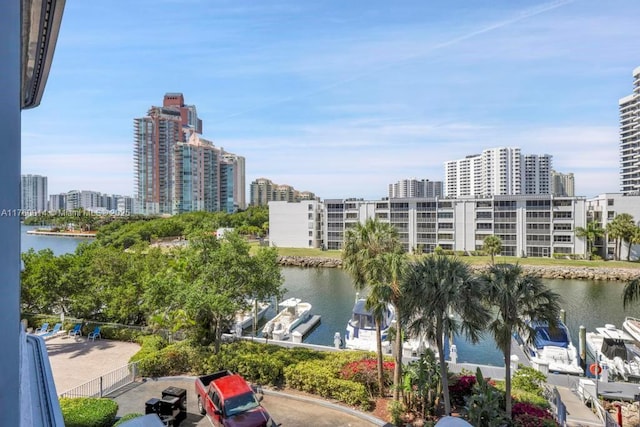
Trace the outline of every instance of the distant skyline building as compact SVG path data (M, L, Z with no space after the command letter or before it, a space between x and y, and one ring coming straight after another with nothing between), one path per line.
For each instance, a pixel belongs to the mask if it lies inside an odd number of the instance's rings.
M32 213L38 213L47 210L48 191L47 187L48 185L46 176L27 174L25 175L21 175L21 210L27 214Z
M274 201L298 202L304 200L316 200L317 198L314 193L306 191L299 191L291 186L284 184L281 185L275 184L270 180L265 178L259 178L250 183L250 204L253 206L267 206L269 202Z
M620 141L619 143L621 192L627 195L636 194L640 194L640 67L633 69L633 93L620 99L619 101L620 123Z
M398 181L394 184L389 184L388 189L388 198L404 198L427 197L440 197L444 195L443 185L443 181L431 181L427 179L423 179L419 180L415 178L411 178Z
M183 93L166 93L164 98L162 107L152 106L145 117L134 119L134 141L135 209L138 214L175 214L194 211L220 211L233 212L244 205L244 188L238 189L239 183L244 183L244 158L215 147L213 142L201 137L202 131L202 120L198 118L195 105L185 105Z
M575 183L574 174L572 173L565 174L552 170L551 173L551 193L555 196L562 196L575 197Z
M48 210L51 212L62 211L71 211L79 209L105 214L129 214L133 213L133 197L127 196L101 193L97 191L85 190L72 190L66 193L54 194L49 196Z
M541 155L523 155L519 147L498 147L500 148L484 149L481 154L469 155L462 159L445 162L445 193L447 197L470 197L502 195L539 194L550 194L550 173L552 165L552 156L547 154Z

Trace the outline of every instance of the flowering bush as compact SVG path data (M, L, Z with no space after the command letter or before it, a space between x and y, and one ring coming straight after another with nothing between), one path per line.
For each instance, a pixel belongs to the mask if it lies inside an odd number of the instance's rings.
M471 396L473 391L473 387L476 383L476 377L472 375L465 375L459 377L455 380L449 386L450 396L453 402L458 405L464 405L465 401L465 397Z
M377 377L377 360L368 358L348 363L341 369L341 378L363 384L372 396L379 393ZM394 362L383 362L383 380L386 387L392 384L393 371L395 366Z
M512 417L515 426L522 427L538 427L555 426L557 425L549 411L536 405L523 402L518 402L513 405L512 412Z

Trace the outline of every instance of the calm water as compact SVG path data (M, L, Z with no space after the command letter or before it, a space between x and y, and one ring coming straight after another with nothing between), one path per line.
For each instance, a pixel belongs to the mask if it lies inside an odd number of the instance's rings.
M343 270L330 268L307 269L288 267L282 269L285 280L284 286L287 290L285 297L296 297L309 302L313 305L312 313L322 315L321 324L307 336L306 342L325 345L333 345L333 336L335 332L340 332L342 336L356 296L350 277ZM612 323L620 327L625 316L640 317L640 304L623 312L621 296L624 282L603 282L580 280L545 280L546 284L562 296L562 306L567 314L567 325L577 347L579 325L584 325L589 332L606 323ZM502 358L491 338L487 338L477 345L473 346L458 336L455 340L458 350L458 361L503 366ZM73 238L26 235L26 230L31 227L22 226L22 252L32 248L36 250L51 248L56 255L73 252L79 243L88 240ZM276 313L272 310L266 316L271 317Z

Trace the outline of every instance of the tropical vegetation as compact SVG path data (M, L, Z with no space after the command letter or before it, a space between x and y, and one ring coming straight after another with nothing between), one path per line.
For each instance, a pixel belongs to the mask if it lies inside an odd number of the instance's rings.
M401 319L401 308L400 303L402 299L400 281L406 261L406 257L396 229L391 224L382 222L376 219L368 219L364 224L359 223L348 229L345 234L343 251L342 256L344 269L351 274L357 290L367 289L369 291L365 307L373 313L377 337L378 387L380 391L384 390L382 345L381 338L381 320L389 304L393 305L396 313L396 319ZM401 376L402 358L402 345L401 322L397 321L395 340L395 352L396 360L394 374L394 399L398 401Z
M517 333L532 343L535 337L534 325L538 322L542 322L554 327L558 320L560 314L559 295L547 288L538 277L522 273L522 269L519 265L507 264L492 265L489 270L482 275L484 295L485 300L494 310L494 317L488 324L488 328L498 347L502 351L505 365L505 412L509 418L512 410L511 393L511 357L512 336Z

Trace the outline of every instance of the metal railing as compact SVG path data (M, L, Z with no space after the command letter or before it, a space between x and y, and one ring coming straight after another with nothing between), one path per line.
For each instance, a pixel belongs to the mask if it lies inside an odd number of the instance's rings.
M134 382L138 371L138 362L134 362L103 375L71 389L59 394L59 397L67 397L71 398L80 397L103 397L125 386Z

